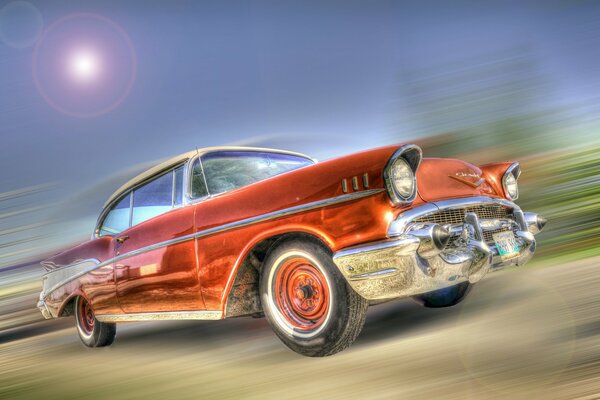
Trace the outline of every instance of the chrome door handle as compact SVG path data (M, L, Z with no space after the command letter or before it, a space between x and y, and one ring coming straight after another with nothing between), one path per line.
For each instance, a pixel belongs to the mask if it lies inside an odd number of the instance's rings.
M124 243L125 241L129 239L129 236L125 235L123 236L119 236L121 237L116 238L116 241L120 244Z

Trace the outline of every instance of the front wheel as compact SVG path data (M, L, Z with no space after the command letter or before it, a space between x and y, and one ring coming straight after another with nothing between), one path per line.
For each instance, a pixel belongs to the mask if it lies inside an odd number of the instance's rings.
M116 325L114 324L101 322L96 319L90 304L84 297L77 297L74 305L77 330L80 338L83 344L88 347L102 347L111 345L113 343L116 333Z
M260 291L262 304L265 314L278 337L290 348L300 354L311 357L332 355L350 346L358 336L364 324L368 302L351 289L333 262L331 253L318 244L310 241L293 240L282 243L269 253L265 260L260 279Z
M453 286L418 295L414 296L413 298L424 306L430 308L440 308L453 306L461 302L470 291L473 285L468 282L463 282Z

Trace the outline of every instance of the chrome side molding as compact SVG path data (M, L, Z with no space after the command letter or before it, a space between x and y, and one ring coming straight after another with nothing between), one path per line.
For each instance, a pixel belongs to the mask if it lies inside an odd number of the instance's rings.
M223 312L216 310L208 310L206 311L190 311L168 312L142 313L112 314L96 315L97 319L102 322L135 322L144 321L167 320L218 320L223 318Z
M342 203L356 200L377 194L382 192L386 189L379 188L344 194L338 196L295 206L280 210L244 219L186 235L173 239L157 243L125 253L110 259L101 262L95 259L81 260L67 266L58 266L58 268L44 275L44 282L43 297L45 298L51 293L60 287L96 269L103 267L124 259L172 245L251 225L272 220L299 213L318 209Z

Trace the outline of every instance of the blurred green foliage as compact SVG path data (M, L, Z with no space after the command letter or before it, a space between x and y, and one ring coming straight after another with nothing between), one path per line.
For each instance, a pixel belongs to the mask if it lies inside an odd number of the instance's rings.
M531 209L546 215L549 223L539 237L539 255L545 257L561 256L568 255L572 258L600 254L600 146L593 144L541 155L525 160L522 184L523 188L523 196L519 201L524 210Z
M600 254L600 143L593 141L580 141L572 126L559 123L555 115L546 112L544 115L527 115L510 118L450 133L428 137L421 144L426 156L461 158L476 164L514 160L520 162L523 172L519 180L520 196L517 202L524 211L538 212L549 220L543 232L538 235L538 250L534 261L541 262L556 258L575 259Z

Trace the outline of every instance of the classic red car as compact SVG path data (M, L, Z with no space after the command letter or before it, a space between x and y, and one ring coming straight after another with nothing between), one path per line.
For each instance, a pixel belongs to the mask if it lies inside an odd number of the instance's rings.
M265 315L279 338L294 351L310 357L334 354L349 346L361 332L368 305L410 296L430 308L456 305L487 272L529 261L536 247L534 235L546 225L543 216L524 212L513 202L518 195L519 164L509 162L477 166L455 159L423 158L420 147L411 144L384 147L318 163L306 155L278 150L236 147L207 148L180 155L145 172L125 184L110 197L101 212L91 240L41 263L47 269L38 306L46 319L74 315L79 335L85 346L96 347L110 345L114 340L117 322L184 319L214 320L232 317Z

